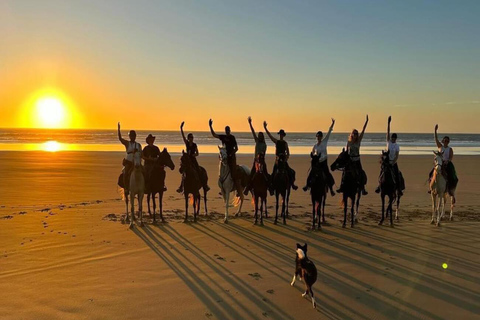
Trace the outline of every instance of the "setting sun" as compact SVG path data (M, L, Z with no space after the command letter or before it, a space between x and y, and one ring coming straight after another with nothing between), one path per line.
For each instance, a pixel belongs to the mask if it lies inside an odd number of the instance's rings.
M65 119L65 108L63 104L59 99L51 97L48 97L39 99L36 103L36 108L38 119L43 126L51 128L55 128L62 127L63 123Z
M19 123L21 127L32 128L59 129L79 128L83 126L82 117L72 100L63 92L55 88L45 88L35 92L26 99L18 115L19 117Z

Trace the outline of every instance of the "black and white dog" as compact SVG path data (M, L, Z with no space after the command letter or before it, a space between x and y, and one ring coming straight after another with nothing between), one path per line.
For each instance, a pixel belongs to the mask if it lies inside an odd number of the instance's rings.
M316 308L316 304L314 296L312 289L313 284L317 281L317 270L313 262L307 258L307 243L303 246L297 243L296 256L296 263L295 272L290 286L294 286L297 276L299 277L300 281L304 279L306 290L302 295L303 298L309 293L312 300L313 308Z

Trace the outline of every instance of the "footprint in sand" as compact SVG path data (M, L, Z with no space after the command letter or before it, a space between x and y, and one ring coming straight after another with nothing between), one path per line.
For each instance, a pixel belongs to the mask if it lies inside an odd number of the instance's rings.
M270 290L265 291L270 294L274 294L275 291L272 289L268 289Z
M22 211L18 213L20 214L18 215L24 215L28 213L26 211Z
M256 280L258 280L262 279L261 275L260 274L256 272L257 273L251 273L248 275L252 277Z
M46 212L51 210L51 208L44 208L39 211L41 212Z
M7 219L11 219L14 217L11 215L7 215L0 218L0 219L9 220Z

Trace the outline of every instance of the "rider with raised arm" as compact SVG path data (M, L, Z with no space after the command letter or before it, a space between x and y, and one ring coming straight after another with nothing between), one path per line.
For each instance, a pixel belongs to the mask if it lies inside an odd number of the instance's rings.
M225 135L220 134L216 134L213 128L213 120L209 118L209 125L211 133L213 137L219 139L222 143L226 150L227 156L227 160L235 187L237 191L237 195L240 195L242 191L241 184L239 178L237 174L236 153L238 150L238 146L235 137L231 133L230 127L228 126L225 127Z
M281 128L278 133L281 138L277 139L271 135L267 128L267 123L268 122L264 121L264 128L267 134L275 145L276 149L275 151L276 159L272 174L272 180L273 182L276 173L278 160L279 158L284 157L285 162L293 190L297 190L299 188L295 184L295 171L288 166L288 161L290 154L288 144L284 139L286 135L285 131ZM274 189L270 188L270 193L273 194L273 190Z
M389 153L389 162L392 167L394 174L394 179L399 196L403 195L404 185L402 177L399 170L397 161L398 161L400 149L399 145L396 143L397 139L397 133L390 134L391 115L388 117L387 134L386 138L387 144L387 149ZM374 192L380 193L381 189L380 188L381 174L379 180L379 185Z
M361 142L363 138L369 119L367 114L366 121L363 127L361 134L359 136L358 130L354 129L349 136L347 144L347 151L349 155L357 175L357 177L360 177L359 181L361 186L363 195L367 195L369 193L365 189L366 179L366 175L362 167L360 159L360 150ZM343 192L343 174L342 176L342 182L340 187L336 192Z
M187 138L185 136L183 129L185 121L182 121L180 128L181 134L186 147L186 154L189 156L194 169L195 169L205 191L207 191L211 188L206 184L205 179L201 174L199 165L196 158L199 154L198 148L196 143L194 143L194 137L192 133L188 133ZM183 192L183 187L185 176L185 172L182 176L180 187L177 190L178 194Z
M336 195L333 190L333 186L335 183L334 179L329 169L327 159L328 159L327 148L328 141L335 124L335 119L332 118L332 123L327 134L323 139L323 131L318 131L316 135L317 143L313 146L312 151L312 155L320 155L320 160L319 158L320 167L323 171L327 180L328 185L332 196ZM307 180L306 186L302 188L306 192L310 187L310 183L312 171L310 170Z
M129 135L130 141L123 139L121 134L120 127L120 122L118 122L118 138L120 142L124 145L127 153L123 161L124 169L124 188L128 188L129 178L132 171L134 167L134 162L140 164L141 164L142 152L142 148L140 143L136 142L136 133L134 130L130 130Z
M252 125L252 121L251 117L248 117L249 124L255 143L255 149L254 160L250 175L249 182L244 191L244 194L247 195L251 188L251 184L254 176L256 172L255 165L256 161L262 161L261 165L263 166L265 175L267 171L267 167L265 162L265 158L267 146L263 132L258 132L258 137ZM263 157L258 156L263 154Z
M436 124L434 134L435 142L437 146L439 151L443 153L443 162L442 169L446 173L447 177L447 190L452 197L454 197L453 191L456 187L458 183L458 177L456 173L455 167L452 162L454 154L453 148L449 146L450 139L449 136L444 136L441 142L438 139L438 133L437 135L438 128L438 124ZM433 173L433 168L429 175L430 180ZM427 192L430 193L430 190ZM452 201L455 202L455 199Z

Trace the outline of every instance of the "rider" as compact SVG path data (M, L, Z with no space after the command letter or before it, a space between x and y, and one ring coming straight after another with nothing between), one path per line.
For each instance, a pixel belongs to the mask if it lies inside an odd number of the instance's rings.
M283 156L285 157L285 162L293 190L297 190L299 188L295 184L295 171L288 166L288 161L290 154L288 144L284 139L286 135L285 131L282 129L278 132L280 139L274 138L268 130L266 121L264 121L264 128L267 134L270 138L275 144L276 149L275 151L276 159L272 174L272 181L274 181L274 177L276 173L278 159ZM273 190L274 189L270 188L270 193L273 194Z
M400 149L399 145L396 143L397 139L397 133L390 135L390 131L391 115L388 119L387 132L387 137L386 135L387 143L387 149L389 153L389 162L392 167L394 173L394 177L399 196L403 196L404 185L402 177L401 177L397 162L398 160ZM380 182L381 174L379 180L379 185L374 192L380 193L381 189L380 188Z
M152 173L154 169L154 165L160 155L160 151L158 147L154 145L154 142L156 137L151 134L149 134L146 139L147 146L144 147L142 153L142 157L144 160L144 164L146 176L146 185L149 186ZM164 191L166 191L166 187L164 185Z
M248 117L248 120L250 127L255 143L255 156L249 179L249 183L244 190L244 194L247 195L251 188L251 184L256 171L255 165L256 161L262 161L261 166L263 166L264 174L266 174L267 170L265 159L263 156L263 161L259 156L261 153L265 157L267 146L263 132L259 132L257 137L254 129L252 125L252 121L251 117Z
M327 179L329 188L332 196L336 195L333 190L333 186L335 183L334 179L328 167L327 159L328 157L327 151L327 147L328 141L335 124L335 119L332 118L332 123L327 134L323 140L323 135L322 131L318 131L316 135L317 143L313 146L312 150L312 154L316 155L320 155L319 163L320 161L320 167L323 171ZM312 171L310 170L307 180L306 184L303 188L304 191L307 191L310 186L309 184L310 182Z
M443 162L442 169L447 175L447 189L450 195L454 197L453 190L457 187L458 179L455 168L452 161L454 155L453 148L449 147L450 138L445 135L441 142L438 140L438 136L437 132L438 128L438 124L436 124L435 129L434 138L435 136L435 141L439 151L443 153ZM433 168L429 175L430 180L433 173ZM430 191L427 192L430 193Z
M190 159L194 169L196 170L198 176L202 181L203 187L205 191L211 190L204 180L206 179L202 179L199 165L196 158L199 154L197 144L193 142L194 138L193 133L188 133L187 138L186 138L183 130L184 122L182 122L180 128L181 134L186 147L186 152ZM185 176L185 174L182 174L181 184L177 190L178 194L183 192L183 187Z
M130 130L129 135L130 141L123 139L121 134L120 127L120 122L118 122L118 139L125 147L127 154L123 161L124 169L124 174L123 178L124 182L124 187L127 188L129 180L130 173L132 172L134 166L134 162L140 164L141 164L142 152L142 148L140 143L136 142L136 133L134 130Z
M238 146L235 137L231 133L230 127L228 126L225 127L225 135L220 135L216 134L212 126L213 124L213 120L209 118L209 125L212 136L220 140L225 148L227 153L227 161L230 169L231 175L235 185L236 190L238 196L242 191L241 184L238 176L237 175L236 152L238 151Z
M362 139L369 120L368 115L366 117L366 121L364 125L363 130L359 136L358 130L354 129L349 136L347 144L347 151L349 155L357 175L360 176L360 184L362 188L362 194L367 196L368 192L365 189L366 179L366 175L363 170L362 165L360 159L360 148ZM343 175L341 185L337 192L343 192Z

